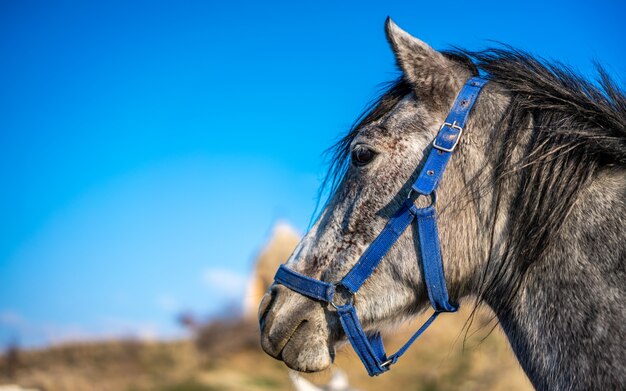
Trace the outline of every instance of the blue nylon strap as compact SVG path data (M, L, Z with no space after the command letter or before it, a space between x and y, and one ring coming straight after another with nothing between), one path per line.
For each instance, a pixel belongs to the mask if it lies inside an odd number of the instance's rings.
M482 88L488 81L478 77L474 77L467 82L459 93L453 105L451 110L436 137L433 146L419 175L412 187L416 192L425 195L431 194L437 187L441 179L446 166L461 136L461 129L463 129L470 112Z
M397 361L415 341L432 323L437 317L442 312L435 311L428 319L413 335L398 351L388 358L391 362L389 365L397 363Z
M370 276L382 259L393 245L414 219L414 215L409 204L405 203L391 218L381 232L365 251L357 263L342 280L341 284L351 292L356 293L362 285Z
M444 312L455 312L459 306L450 303L445 280L442 260L436 222L436 214L435 207L431 205L425 208L417 209L416 214L423 272L428 294L431 304L435 311Z
M334 296L335 288L332 284L305 276L291 270L284 265L281 264L274 278L276 282L281 284L303 295L320 300L328 302L331 302Z
M347 305L338 307L338 313L343 328L351 344L361 360L370 376L376 376L389 370L391 365L396 363L397 361L442 312L436 310L427 320L411 337L399 350L388 358L385 352L384 347L380 333L368 335L364 332L353 305Z
M377 332L373 334L366 334L368 342L376 356L377 357L384 362L386 359L386 355L382 338L381 333Z
M376 335L369 338L364 332L358 319L354 306L350 305L347 305L338 307L338 313L343 328L351 344L361 360L370 376L374 376L387 371L390 367L381 365L387 360L385 355L380 336L376 337ZM370 343L370 338L374 343Z

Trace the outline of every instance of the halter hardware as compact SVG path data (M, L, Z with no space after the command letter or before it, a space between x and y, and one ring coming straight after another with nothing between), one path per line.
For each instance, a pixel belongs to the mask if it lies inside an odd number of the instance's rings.
M432 143L433 147L444 152L448 152L449 153L453 152L457 145L462 135L463 131L463 127L457 125L456 121L451 122L453 123L444 122L440 128L440 132L446 127L453 129L458 130L458 134L451 134L447 136L449 140L455 139L453 146L447 148L443 146L437 145L437 138L434 139Z
M394 362L392 361L394 360L390 359L382 363L381 364L382 367L387 367Z
M341 307L345 306L346 305L354 305L355 298L356 296L356 292L351 292L346 289L349 295L349 298L346 304L340 305L335 303L335 296L337 293L337 288L341 286L341 282L339 282L334 284L335 292L332 298L329 302L330 305L337 310Z
M351 270L338 283L330 283L302 275L290 269L285 265L280 266L275 276L275 284L281 284L298 293L313 299L328 303L335 309L348 339L371 377L385 372L400 358L414 341L424 332L442 312L456 312L459 306L449 299L444 273L436 222L436 190L452 153L457 146L470 111L487 80L479 77L472 77L464 86L459 93L444 123L440 128L432 143L432 147L416 180L412 185L405 202L389 220L384 228L368 247ZM420 258L424 281L430 302L435 312L396 353L387 357L380 333L365 333L357 316L354 301L355 295L363 284L371 275L383 258L412 222L416 222L420 246ZM339 287L349 292L349 300L343 305L336 304L333 299ZM430 205L423 207L416 207L413 195L431 197Z
M414 201L413 199L413 195L417 192L412 188L411 188L407 196L407 202L412 202L410 203L415 204L415 201L421 196L426 196L421 194L418 194ZM436 203L437 199L437 195L435 190L429 194L430 198L430 202L429 206L434 206Z

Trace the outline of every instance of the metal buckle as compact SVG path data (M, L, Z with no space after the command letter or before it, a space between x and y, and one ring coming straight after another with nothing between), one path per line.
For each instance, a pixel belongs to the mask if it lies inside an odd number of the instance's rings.
M340 306L341 307L348 305L353 305L355 300L356 293L352 293L347 289L343 289L350 294L349 300L344 304L342 305L338 305L334 303L334 298L335 296L333 294L333 300L330 301L331 306L338 310ZM333 284L335 288L335 295L337 292L337 287L341 286L341 281L337 283Z
M442 125L439 130L438 134L440 133L443 128L447 126L453 129L456 129L460 132L456 135L456 139L454 143L450 148L446 148L437 144L437 137L434 139L432 144L434 148L446 152L453 152L457 145L460 139L463 132L463 128L457 125L455 120L452 124L445 122Z

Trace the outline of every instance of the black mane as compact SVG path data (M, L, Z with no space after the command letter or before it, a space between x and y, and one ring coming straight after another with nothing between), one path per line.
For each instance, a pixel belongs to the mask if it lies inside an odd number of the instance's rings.
M493 146L496 171L493 180L497 202L504 186L511 186L509 173L516 172L517 191L510 209L510 222L516 229L512 232L500 269L483 284L483 296L512 294L524 273L548 248L581 191L601 167L626 167L626 96L601 66L597 65L598 83L592 83L561 63L548 62L521 51L505 47L476 52L458 50L443 52L447 57L463 65L474 74L480 74L499 84L511 93L511 101L505 115L497 125L500 137ZM391 84L383 94L367 108L343 138L328 151L332 154L331 167L324 184L332 194L343 178L350 156L349 146L361 127L380 118L411 91L411 86L401 78ZM521 144L525 146L524 160L513 162L513 150Z
M626 166L626 97L603 69L597 65L599 80L596 86L563 64L547 62L515 49L505 48L478 52L456 51L450 54L473 63L478 70L510 92L512 98L505 115L496 126L501 132L501 140L495 142L494 149L499 152L494 163L496 169L493 180L496 191L496 209L504 188L511 185L508 173L517 172L516 191L509 212L509 222L514 229L510 234L502 262L494 275L483 282L481 296L495 295L509 300L491 300L506 305L516 291L527 269L540 258L558 236L560 229L579 195L602 166ZM519 145L525 145L524 159L513 163L513 150Z
M594 84L562 63L549 62L513 48L506 47L474 52L459 50L447 53L471 63L491 79L503 86L514 95L521 97L519 110L549 113L560 119L545 129L551 132L569 136L577 142L586 143L588 148L598 157L605 158L614 164L626 165L626 96L601 66L596 64L598 75L598 83Z

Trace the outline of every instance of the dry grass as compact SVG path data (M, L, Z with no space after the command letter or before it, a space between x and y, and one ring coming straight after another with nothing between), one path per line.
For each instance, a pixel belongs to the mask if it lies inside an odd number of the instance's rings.
M60 346L38 351L20 352L18 363L9 378L7 358L0 359L0 384L16 383L49 391L196 391L219 390L291 390L285 365L263 354L255 341L254 325L233 321L220 321L205 328L196 341L148 343L118 341ZM348 374L352 386L364 390L398 389L422 391L445 390L528 390L532 388L513 356L504 337L498 329L482 341L491 327L484 326L463 345L464 334L461 329L469 313L467 309L457 314L444 314L436 322L389 373L375 378L369 378L351 348L347 347L339 352L336 364ZM388 344L391 350L399 346L412 331L410 326L392 338ZM305 376L314 382L322 383L328 378L329 372ZM475 323L477 327L486 324L490 316L483 311Z

